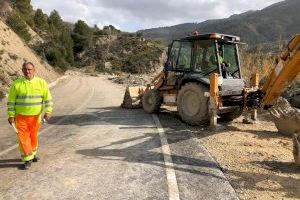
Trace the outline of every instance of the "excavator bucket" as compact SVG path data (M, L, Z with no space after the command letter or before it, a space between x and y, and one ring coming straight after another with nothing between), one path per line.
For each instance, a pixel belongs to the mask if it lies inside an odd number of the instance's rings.
M134 108L138 108L142 107L141 100L144 94L147 89L147 87L143 86L137 86L133 87L127 87L125 93L124 97L123 102L121 105L121 107L126 108L130 108L130 109ZM155 89L160 87L163 83L163 79L165 75L164 71L162 71L150 82L152 83L148 84L148 89Z
M123 102L121 105L121 107L126 108L131 108L129 109L138 108L142 107L141 100L144 93L146 89L146 87L144 86L137 86L133 87L127 87L125 93L124 97Z

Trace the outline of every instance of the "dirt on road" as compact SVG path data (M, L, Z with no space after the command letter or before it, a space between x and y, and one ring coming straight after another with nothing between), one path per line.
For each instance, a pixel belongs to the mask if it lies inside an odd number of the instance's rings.
M222 124L215 132L205 128L197 128L193 131L200 141L208 150L218 163L241 199L300 199L300 167L294 163L292 150L293 146L291 137L278 134L276 127L267 114L259 116L259 122L255 124L242 124L243 116L228 124Z

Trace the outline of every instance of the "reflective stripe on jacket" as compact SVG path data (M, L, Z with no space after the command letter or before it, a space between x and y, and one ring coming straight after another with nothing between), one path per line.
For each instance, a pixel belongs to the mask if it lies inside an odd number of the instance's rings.
M16 80L11 87L9 92L8 103L7 102L8 110L8 117L14 117L18 114L27 115L41 115L43 108L43 103L45 106L45 112L49 113L52 112L52 108L53 104L51 95L47 84L45 80L41 79L42 78L35 77L30 81L24 77L23 77Z

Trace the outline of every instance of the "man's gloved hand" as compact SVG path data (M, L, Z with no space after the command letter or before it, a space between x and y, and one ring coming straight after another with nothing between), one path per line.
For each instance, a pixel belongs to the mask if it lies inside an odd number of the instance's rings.
M51 119L51 113L45 113L44 118L47 122Z
M15 118L13 117L9 117L8 120L9 123L11 124L15 122Z

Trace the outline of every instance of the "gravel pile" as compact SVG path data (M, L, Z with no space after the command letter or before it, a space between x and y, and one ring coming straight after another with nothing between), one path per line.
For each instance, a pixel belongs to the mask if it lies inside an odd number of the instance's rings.
M146 86L151 80L153 78L147 75L138 75L124 74L126 75L112 76L108 78L108 79L114 82L114 83L121 84L128 86Z

